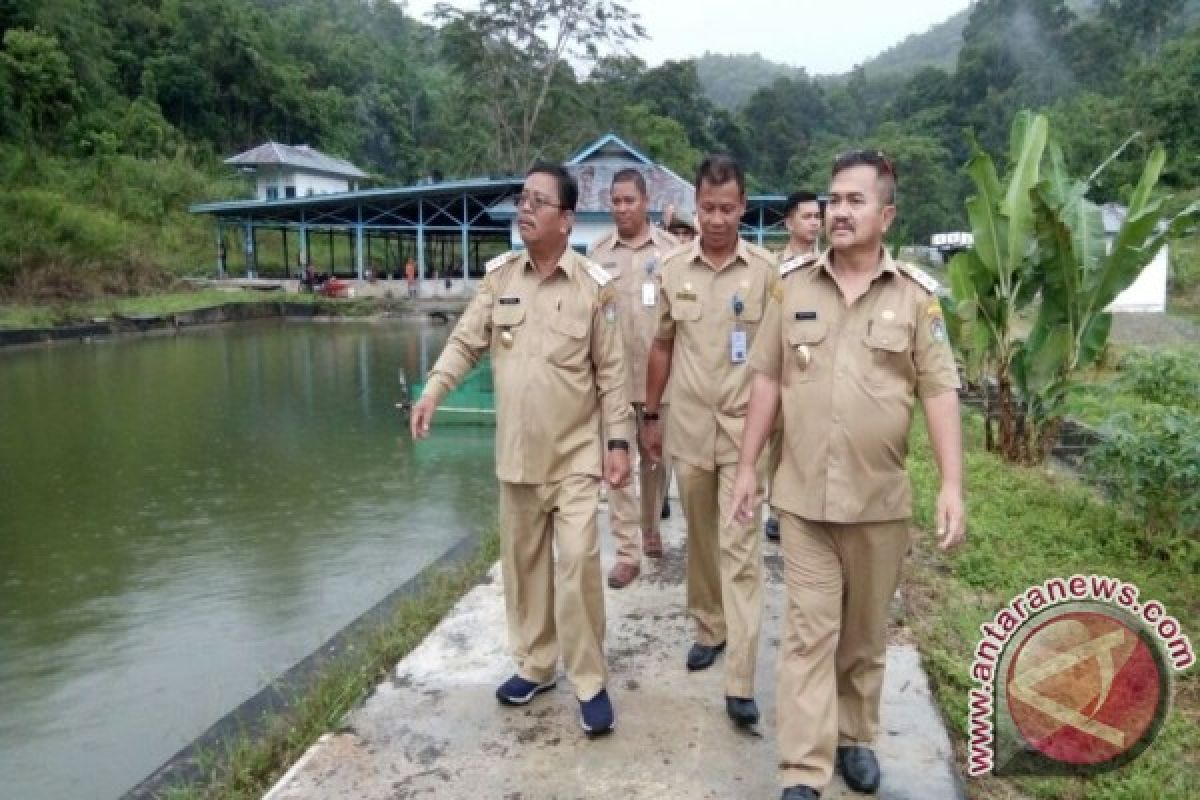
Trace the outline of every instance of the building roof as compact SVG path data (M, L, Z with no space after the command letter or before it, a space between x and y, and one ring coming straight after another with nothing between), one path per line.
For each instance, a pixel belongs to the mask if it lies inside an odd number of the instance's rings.
M196 204L188 208L193 213L229 214L260 209L274 209L285 212L305 208L342 206L348 203L368 203L374 201L402 201L420 198L435 198L467 194L478 194L484 197L502 196L519 191L523 184L522 177L508 178L493 178L427 183L410 186L363 190L272 200L247 199Z
M327 155L307 145L299 145L293 146L270 141L252 149L226 159L224 163L234 166L264 166L269 165L288 166L304 170L352 178L365 178L369 175L346 160Z

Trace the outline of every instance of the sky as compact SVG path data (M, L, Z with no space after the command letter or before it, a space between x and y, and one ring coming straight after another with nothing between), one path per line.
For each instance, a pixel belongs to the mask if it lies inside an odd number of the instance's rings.
M679 60L703 55L705 51L723 54L760 54L768 60L804 68L811 74L842 73L874 56L913 33L920 33L970 5L966 0L730 0L625 0L626 4L639 14L650 38L630 48L653 67L667 60ZM409 14L423 17L435 4L435 0L407 0ZM451 3L466 8L479 6L468 1Z

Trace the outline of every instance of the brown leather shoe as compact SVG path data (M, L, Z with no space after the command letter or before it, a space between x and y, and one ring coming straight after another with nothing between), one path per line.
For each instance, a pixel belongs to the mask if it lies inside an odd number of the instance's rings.
M628 563L617 563L610 572L608 578L608 584L611 588L618 589L624 588L640 575L640 566Z
M663 555L663 545L660 532L656 530L643 533L643 550L646 557L653 558L661 558Z

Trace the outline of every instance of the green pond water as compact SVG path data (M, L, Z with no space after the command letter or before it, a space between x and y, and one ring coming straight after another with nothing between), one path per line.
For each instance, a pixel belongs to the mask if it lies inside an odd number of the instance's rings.
M415 379L434 361L449 329L412 323L304 323L278 321L186 333L0 352L0 797L43 799L117 798L204 730L461 540L488 531L496 517L491 428L442 426L431 439L414 446L396 409L401 371Z

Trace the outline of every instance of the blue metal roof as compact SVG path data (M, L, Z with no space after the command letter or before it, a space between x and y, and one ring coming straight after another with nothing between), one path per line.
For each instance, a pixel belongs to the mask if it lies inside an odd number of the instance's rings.
M518 190L523 184L522 177L460 180L400 187L383 188L268 200L254 199L193 204L188 210L193 213L219 213L264 209L282 209L308 207L323 204L388 199L412 199L475 191L485 192L510 191Z

